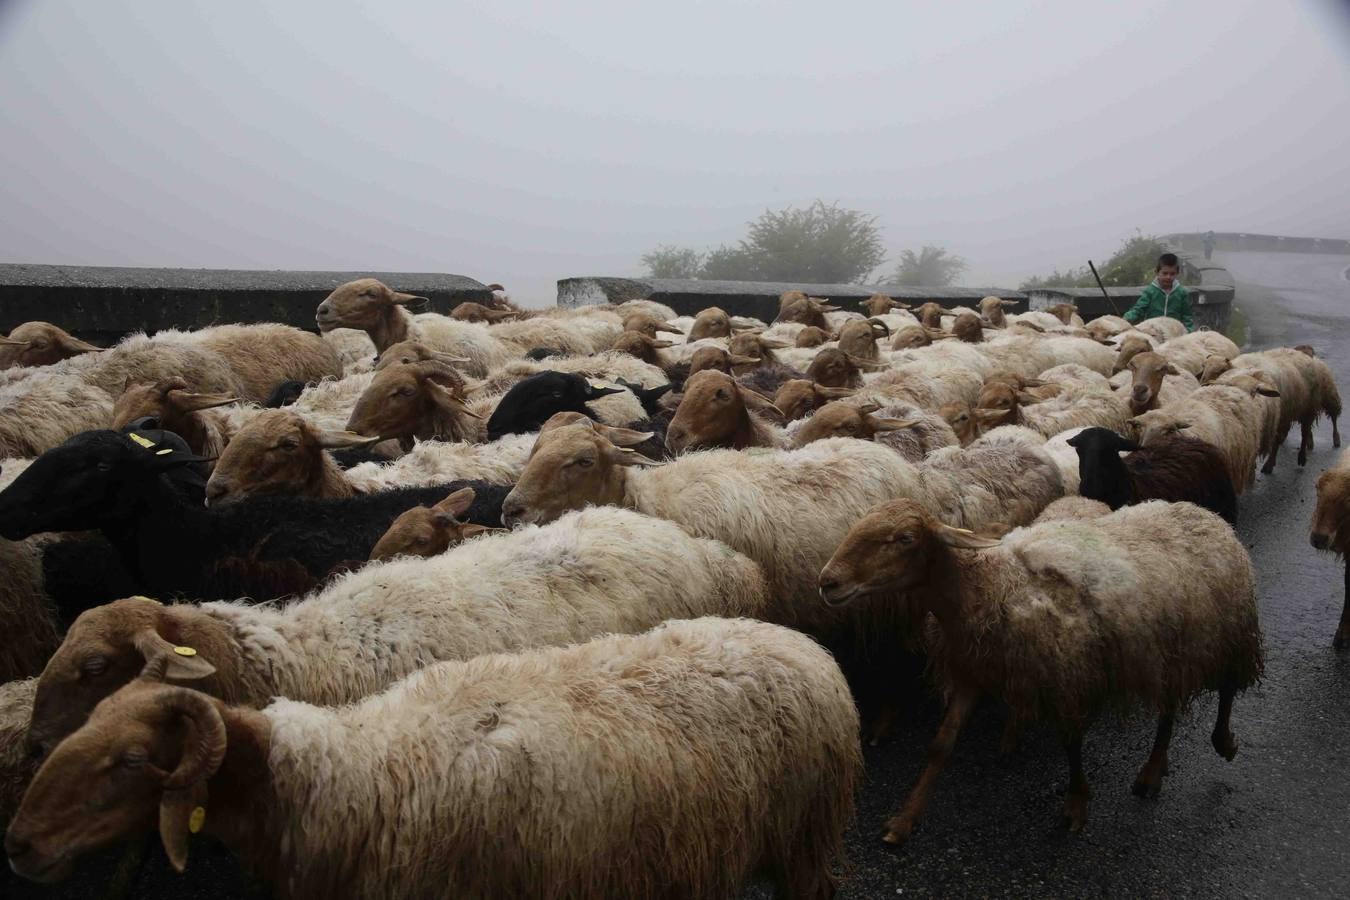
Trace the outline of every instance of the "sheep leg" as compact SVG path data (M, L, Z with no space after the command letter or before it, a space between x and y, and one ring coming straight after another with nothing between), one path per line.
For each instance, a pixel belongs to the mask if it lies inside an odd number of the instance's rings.
M1314 443L1313 432L1310 419L1305 419L1300 422L1300 446L1298 458L1298 463L1300 467L1305 465L1310 451L1314 450Z
M1174 710L1169 709L1159 716L1153 749L1138 775L1132 789L1134 795L1140 797L1156 797L1160 791L1163 777L1168 774L1168 750L1173 733L1174 719Z
M1070 779L1062 809L1062 818L1069 832L1079 832L1086 821L1091 793L1082 765L1082 734L1080 732L1064 738L1070 771Z
M899 704L892 700L887 699L880 702L874 719L868 733L868 742L870 746L877 747L890 738L899 714Z
M1333 448L1341 448L1341 440L1338 428L1337 415L1330 415L1331 422L1333 430Z
M1238 748L1238 742L1231 730L1230 720L1233 702L1237 689L1230 687L1220 688L1220 700L1216 723L1212 735L1212 743L1216 751L1227 760L1231 761L1236 755Z
M1339 624L1333 643L1334 649L1340 650L1350 646L1350 562L1347 562L1344 575L1344 581L1345 587L1342 613Z
M887 843L898 846L903 844L909 838L925 809L937 779L947 764L959 733L977 702L979 695L977 691L963 688L953 697L935 737L929 748L927 765L908 797L902 811L887 822L887 830L882 839Z

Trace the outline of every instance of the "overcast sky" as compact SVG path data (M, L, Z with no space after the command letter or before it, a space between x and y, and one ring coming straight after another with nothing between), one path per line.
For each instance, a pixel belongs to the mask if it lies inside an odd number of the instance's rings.
M933 242L969 259L968 284L1014 285L1024 276L1104 258L1130 233L1215 228L1350 238L1350 26L1330 0L1276 3L1267 0L987 3L574 2L553 4L231 0L0 0L0 261L120 265L444 271L500 282L529 303L552 302L555 278L583 274L639 274L641 253L661 242L705 246L734 241L763 209L806 204L818 197L879 215L892 259L901 249Z

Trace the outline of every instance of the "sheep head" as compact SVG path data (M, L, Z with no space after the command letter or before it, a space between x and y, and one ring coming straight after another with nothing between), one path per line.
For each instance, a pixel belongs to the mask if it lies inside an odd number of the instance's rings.
M944 314L949 315L954 315L954 313L942 307L940 303L930 301L918 306L917 314L921 324L929 328L941 329L941 318Z
M27 741L34 755L46 756L61 740L81 726L99 702L135 678L152 662L162 669L162 678L192 683L214 693L216 667L207 658L209 649L198 645L200 636L187 609L164 605L143 597L132 597L86 610L74 621L45 668L38 683ZM178 652L176 647L186 647L192 653ZM217 658L215 662L231 662Z
M798 333L793 344L799 348L807 348L819 346L836 338L833 334L826 330L816 326L805 326Z
M1350 539L1350 468L1337 466L1328 469L1319 476L1316 486L1316 503L1310 531L1310 542L1314 548L1321 550L1332 550L1345 557Z
M1164 436L1178 434L1191 426L1191 422L1176 416L1164 409L1155 409L1127 420L1126 429L1132 439L1139 445L1147 445Z
M381 440L378 436L365 436L359 433L320 430L290 409L264 410L234 434L218 460L206 487L207 506L224 506L258 496L291 495L314 495L316 486L325 476L324 450L369 446Z
M1206 356L1199 379L1202 384L1208 384L1214 381L1220 376L1232 368L1232 362L1226 357L1220 355L1213 354Z
M732 337L728 344L729 356L742 358L742 362L732 362L733 371L739 374L767 363L774 363L778 361L773 351L791 346L783 341L766 338L756 333L741 333Z
M1158 394L1166 375L1179 375L1180 371L1157 352L1147 351L1135 355L1129 362L1128 367L1133 372L1129 401L1132 413L1138 415L1157 407Z
M979 437L980 430L971 409L968 404L960 401L952 401L941 406L938 413L952 428L962 446L966 446Z
M841 351L861 359L876 361L879 357L876 341L891 337L889 327L883 322L873 319L852 320L844 324L839 330L838 347Z
M1076 307L1071 303L1059 303L1047 307L1044 311L1059 319L1063 325L1071 325L1073 318L1077 313Z
M805 325L813 325L823 329L828 328L825 313L839 310L823 298L813 298L800 291L787 291L780 296L780 310L774 322L795 322Z
M392 345L377 356L374 371L380 371L395 365L406 365L421 362L440 363L448 368L454 365L471 362L469 358L455 356L436 350L422 342L414 340L405 340Z
M980 537L972 532L943 524L913 499L901 499L877 505L852 527L819 576L819 587L822 599L829 606L840 607L865 597L883 593L905 591L927 582L934 561L946 555L947 548L977 550L998 546L998 541Z
M806 379L793 379L784 383L775 394L773 404L782 414L785 421L792 421L803 417L832 400L842 399L853 395L855 390L850 388L825 387Z
M907 310L911 308L909 305L883 294L877 293L863 300L859 301L859 305L863 308L868 316L881 316L895 309Z
M718 307L708 307L697 314L688 334L688 342L709 338L727 338L732 334L732 325L730 317L724 310Z
M737 384L727 373L707 370L690 377L686 383L683 397L667 429L666 444L673 453L713 447L743 448L754 445L755 433L750 417L752 411L769 411L782 415L767 398Z
M5 849L15 870L31 879L48 883L66 877L83 854L121 841L152 827L156 820L170 863L181 873L187 862L189 833L202 828L207 783L224 762L228 735L217 701L200 692L161 683L150 671L101 703L83 726L60 744L36 774L5 837ZM100 799L94 807L89 802L91 796Z
M655 340L661 332L671 334L684 335L683 330L669 322L661 320L647 313L636 310L623 319L623 330L628 331L635 331Z
M1116 374L1128 368L1131 359L1138 354L1151 351L1154 347L1147 337L1141 333L1134 332L1128 334L1120 341L1116 360L1113 367L1112 374Z
M661 360L658 351L671 347L673 343L667 340L658 340L639 331L627 330L617 336L612 346L612 350L629 354L649 364L660 366Z
M439 437L450 440L461 440L468 431L464 418L482 418L465 406L462 394L463 379L457 373L440 363L424 362L405 365L395 365L378 372L357 401L347 424L347 431L376 439L396 439L408 446L414 437Z
M1004 327L1006 323L1006 309L1017 307L1017 301L1001 299L995 296L985 296L977 306L981 315L992 327Z
M901 430L919 424L917 419L905 420L875 416L880 407L877 403L850 404L842 401L836 401L827 404L815 412L795 435L795 446L801 447L814 441L834 437L845 437L872 440L879 433Z
M369 557L371 561L391 559L400 555L422 557L435 556L470 538L486 532L499 530L472 523L464 523L459 519L473 504L475 497L474 488L461 488L432 506L418 506L405 511L397 517L372 549Z
M896 331L891 347L893 351L897 351L932 345L933 341L955 338L952 334L936 329L921 325L908 325Z
M630 449L626 444L616 444L596 430L590 422L577 422L542 431L520 477L503 502L503 524L510 528L522 524L545 524L570 511L589 505L620 505L624 496L626 467L659 464Z
M613 394L623 393L623 387L610 387L594 383L580 374L546 371L534 374L513 385L498 403L487 422L487 433L489 440L496 440L506 435L535 432L554 414L568 411L582 414L590 418L595 416L586 403Z
M17 325L7 338L0 334L0 370L16 367L46 366L77 355L93 352L99 352L103 349L78 339L59 327L47 322L34 321Z
M691 356L688 377L706 370L711 370L731 373L734 367L755 367L762 361L759 356L746 356L730 353L717 347L701 347Z
M1039 402L1041 398L1002 382L990 382L983 387L973 411L976 426L980 433L1002 425L1018 424L1021 420L1021 406Z
M814 357L805 374L813 381L825 387L859 387L862 383L861 368L876 368L877 364L848 354L837 348L825 348Z
M983 343L983 323L980 317L976 314L968 312L962 312L957 316L952 329L952 334L959 340L970 343Z
M213 394L192 392L184 378L173 377L151 384L137 384L126 387L114 403L112 428L120 430L138 419L149 418L156 420L156 426L180 435L194 451L200 453L204 451L207 425L197 413L207 409L243 402L242 398L226 394Z
M337 328L350 328L368 331L378 328L394 307L404 305L428 302L428 298L395 291L375 278L362 278L343 284L330 293L319 305L316 312L316 322L320 331L325 333Z
M521 315L520 311L490 307L474 302L463 302L456 306L450 313L450 318L460 321L486 323L490 324L500 321L516 318Z

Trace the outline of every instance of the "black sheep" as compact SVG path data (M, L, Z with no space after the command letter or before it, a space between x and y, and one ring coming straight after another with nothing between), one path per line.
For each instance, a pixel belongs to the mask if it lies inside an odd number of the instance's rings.
M513 385L502 398L488 420L487 427L488 439L495 441L506 435L535 432L553 415L559 412L579 412L593 419L595 415L585 403L612 394L622 393L622 388L593 387L589 380L579 374L545 371L530 376Z
M371 549L399 514L414 506L432 504L460 487L474 487L477 498L463 519L485 525L500 525L501 504L510 487L465 480L427 487L390 490L343 499L259 498L216 509L185 501L165 475L190 464L197 458L165 448L146 448L113 430L80 433L40 457L0 495L0 534L14 541L44 531L100 530L117 550L125 569L145 593L158 597L182 596L200 599L248 598L261 601L303 592L317 585L339 562L368 558Z
M1168 434L1142 447L1107 428L1091 427L1069 439L1068 444L1076 449L1079 459L1080 495L1106 503L1114 510L1126 505L1152 500L1175 502L1187 501L1211 510L1231 524L1238 518L1236 493L1223 456L1218 449L1206 442L1186 435ZM1130 453L1122 459L1120 452Z

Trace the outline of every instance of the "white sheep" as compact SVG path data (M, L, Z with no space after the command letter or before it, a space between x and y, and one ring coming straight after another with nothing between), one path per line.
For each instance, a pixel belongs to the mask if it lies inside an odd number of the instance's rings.
M49 663L39 686L30 740L48 748L79 725L95 704L121 683L112 678L82 681L71 676L86 669L92 656L125 679L155 657L164 655L170 676L202 680L202 688L231 702L261 705L275 695L327 705L353 702L432 662L579 641L610 632L636 633L667 619L708 615L772 617L765 581L758 566L720 542L692 537L672 523L625 510L604 508L575 512L550 525L479 537L434 557L371 563L289 606L274 608L235 602L164 606L144 598L122 600L82 613ZM197 655L184 659L173 654L175 644L193 647Z
M855 705L830 655L800 633L740 618L674 621L646 634L603 637L584 644L437 664L356 705L331 710L283 699L260 711L227 705L198 692L141 677L99 706L89 724L58 747L29 788L5 842L16 872L49 880L67 873L83 852L130 836L157 819L170 863L183 870L191 831L221 838L283 898L377 897L728 897L741 895L754 875L768 874L785 897L829 898L860 765ZM155 765L99 767L93 758L121 757L132 734L153 761L172 760L168 776ZM92 795L104 800L95 811L82 801Z

